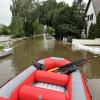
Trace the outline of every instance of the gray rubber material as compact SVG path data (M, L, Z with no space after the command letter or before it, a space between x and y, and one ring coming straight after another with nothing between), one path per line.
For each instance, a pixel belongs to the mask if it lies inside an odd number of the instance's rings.
M9 98L11 94L17 86L19 86L28 76L36 70L37 69L33 66L30 66L30 67L21 73L10 81L6 84L0 89L0 97Z

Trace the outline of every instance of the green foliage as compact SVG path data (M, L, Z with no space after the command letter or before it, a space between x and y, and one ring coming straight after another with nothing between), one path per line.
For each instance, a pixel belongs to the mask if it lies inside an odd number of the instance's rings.
M33 28L32 30L33 26L32 28L33 22L32 14L34 10L34 0L12 0L13 5L11 7L12 16L14 16L12 18L11 29L13 36L14 37L29 36L31 36L33 33Z
M100 38L100 12L97 17L97 23L93 25L92 23L89 30L89 38Z
M43 25L39 23L39 20L36 20L33 25L33 30L34 28L33 35L38 35L43 33Z
M2 28L0 28L0 35L2 35Z
M96 38L100 38L100 12L97 17L97 22L95 28L95 34Z
M50 35L55 35L55 29L51 27L47 27L46 29L46 33L48 33Z
M39 12L38 13L42 16L39 16L40 22L43 24L47 24L45 25L52 26L53 25L52 20L55 13L54 12L57 7L57 3L56 0L48 0L44 2L43 3L39 9L38 10Z
M0 30L0 35L10 35L11 33L11 31L9 27L5 26L3 26Z
M95 29L96 25L95 24L91 24L89 31L89 35L88 38L90 39L94 39L95 37Z
M24 35L23 22L21 18L17 17L19 18L15 17L13 17L15 18L11 20L13 20L11 24L12 36L12 37L16 38L24 36Z
M11 38L19 38L24 37L24 34L21 33L17 33L17 32L11 36L13 37Z
M84 4L83 0L74 0L72 8L72 18L75 26L77 26L77 27L80 31L86 27L86 23L85 18L86 14L85 13L85 2Z
M74 0L72 7L68 7L70 6L64 2L57 3L57 1L55 0L48 0L41 3L37 0L12 0L13 4L11 7L12 15L12 19L11 28L13 36L17 37L24 36L31 36L43 33L43 29L42 24L52 27L53 28L48 28L49 33L53 33L55 30L55 37L59 39L63 37L63 36L67 36L80 37L80 33L81 31L85 26L85 3L84 5L83 0Z

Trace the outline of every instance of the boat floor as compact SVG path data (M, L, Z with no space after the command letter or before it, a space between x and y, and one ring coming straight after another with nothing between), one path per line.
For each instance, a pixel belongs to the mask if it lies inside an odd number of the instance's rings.
M41 82L35 82L37 83L33 83L33 87L34 86L47 89L56 91L61 92L65 92L66 91L65 87L57 85L47 83Z

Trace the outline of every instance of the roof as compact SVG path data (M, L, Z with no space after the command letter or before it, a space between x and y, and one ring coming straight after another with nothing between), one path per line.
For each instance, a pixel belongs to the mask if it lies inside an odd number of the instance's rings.
M86 14L88 10L91 2L91 0L89 0L86 8Z
M100 0L89 0L89 1L86 8L86 12L87 12L91 2L92 1L96 15L98 15L98 14L100 11Z

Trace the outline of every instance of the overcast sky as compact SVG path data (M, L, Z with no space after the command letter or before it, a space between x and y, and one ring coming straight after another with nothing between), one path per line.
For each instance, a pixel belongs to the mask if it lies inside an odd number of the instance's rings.
M11 0L0 0L0 24L2 24L9 25L11 21L11 15L10 8ZM64 1L70 5L72 4L73 0L57 0L58 2L63 1ZM87 0L83 0L87 3L89 1Z

